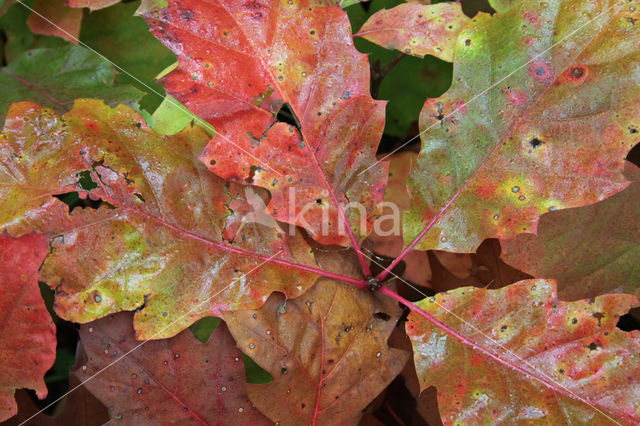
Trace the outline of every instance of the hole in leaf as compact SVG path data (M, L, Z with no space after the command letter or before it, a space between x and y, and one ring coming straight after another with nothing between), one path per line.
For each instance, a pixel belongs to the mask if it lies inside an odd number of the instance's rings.
M249 357L242 353L242 358L244 362L247 382L253 384L266 384L272 382L272 377L270 373L263 369L258 365Z
M69 206L69 213L73 212L75 208L81 207L82 209L89 208L96 210L101 207L106 207L110 209L115 209L116 207L106 202L101 199L94 200L89 198L90 197L82 198L79 196L78 192L69 192L71 193L57 194L52 196L57 198L61 201Z
M300 124L298 119L289 104L285 103L280 109L277 114L276 118L279 122L283 122L295 127L300 131Z
M636 330L640 330L640 308L636 308L631 310L628 314L622 315L619 319L617 324L617 328L621 329L623 331L628 332Z
M259 168L261 167L252 165L250 168L250 170L249 174L245 180L246 183L252 184L254 182L255 174L261 169Z
M640 167L640 142L633 147L627 155L626 160L630 161L631 162L635 165Z
M372 315L376 318L379 319L386 321L389 321L391 317L391 316L384 312L377 312Z
M91 173L89 170L85 170L76 174L78 178L78 183L83 190L89 191L98 188L98 186L91 177Z

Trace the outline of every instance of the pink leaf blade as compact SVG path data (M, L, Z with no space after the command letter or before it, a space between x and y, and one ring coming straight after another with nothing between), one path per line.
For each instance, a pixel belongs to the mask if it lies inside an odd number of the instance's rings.
M17 413L17 406L13 396L15 389L26 388L34 389L41 400L47 395L47 387L44 381L44 375L54 363L56 355L56 329L41 297L37 276L37 272L47 253L47 238L43 235L31 234L15 239L3 232L0 236L0 284L2 288L2 297L0 297L0 366L0 420L5 420Z
M169 7L151 12L152 8L144 8L144 14L153 34L175 52L179 59L179 67L162 80L168 91L192 111L213 125L221 136L214 137L200 158L213 172L226 179L244 181L267 188L273 196L267 209L279 221L299 225L309 230L318 242L357 246L358 239L369 232L377 203L382 200L388 165L380 164L359 175L375 158L375 153L384 125L384 102L374 101L369 94L369 68L366 56L356 51L352 43L349 21L338 7L319 7L307 1L293 3L274 1L260 3L169 1ZM289 105L300 128L277 120L276 116L285 103ZM350 201L365 206L366 214L357 209L346 210Z
M439 405L445 424L479 418L494 422L509 419L547 419L608 422L612 419L628 424L639 421L640 415L634 377L640 372L639 332L625 333L616 328L618 318L639 301L631 295L608 295L589 300L567 303L558 300L554 281L526 280L495 291L463 287L417 303L419 307L460 334L468 336L482 351L473 346L451 338L446 333L415 313L410 314L407 330L414 346L414 359L422 389L435 384L439 393ZM473 369L459 369L459 361L467 359ZM500 360L487 356L483 351L488 351Z

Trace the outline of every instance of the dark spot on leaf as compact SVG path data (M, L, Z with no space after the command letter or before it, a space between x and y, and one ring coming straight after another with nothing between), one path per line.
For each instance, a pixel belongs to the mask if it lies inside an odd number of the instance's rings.
M571 68L569 71L569 77L573 79L574 80L578 80L582 79L585 75L586 71L585 67L579 66L578 66Z
M601 347L601 345L595 342L591 342L587 347L590 351L593 351Z
M542 145L546 143L536 137L533 137L529 142L530 146L536 149Z
M384 312L377 312L372 315L376 318L379 319L386 321L389 321L391 317L391 316Z
M601 312L596 312L591 315L598 320L598 326L601 326L601 318L602 320L605 316L605 314Z

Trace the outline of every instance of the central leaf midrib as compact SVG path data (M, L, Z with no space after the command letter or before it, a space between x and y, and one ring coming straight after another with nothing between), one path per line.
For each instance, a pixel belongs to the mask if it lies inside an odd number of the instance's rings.
M105 194L96 194L89 191L81 191L88 194L92 194L101 198L105 201L110 203L117 207L131 211L136 214L147 218L188 238L213 246L222 250L250 257L253 257L265 261L277 263L287 267L291 267L306 272L320 275L324 275L328 272L313 267L289 261L255 253L213 241L193 233L169 222L154 216L137 208L127 206L120 202ZM348 277L341 277L349 282L356 281L361 281Z

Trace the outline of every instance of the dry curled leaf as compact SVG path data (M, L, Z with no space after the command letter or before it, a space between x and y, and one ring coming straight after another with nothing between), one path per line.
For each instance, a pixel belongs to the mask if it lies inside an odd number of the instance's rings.
M399 318L400 311L394 301L382 299L344 283L322 277L315 286L304 295L295 299L287 299L280 295L273 295L261 309L227 313L224 318L240 348L274 377L270 384L248 386L249 397L256 406L273 421L284 425L305 424L354 424L362 415L362 410L402 369L408 357L408 353L388 346L387 341ZM323 264L345 264L344 260L334 255L324 256Z

